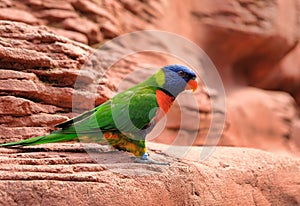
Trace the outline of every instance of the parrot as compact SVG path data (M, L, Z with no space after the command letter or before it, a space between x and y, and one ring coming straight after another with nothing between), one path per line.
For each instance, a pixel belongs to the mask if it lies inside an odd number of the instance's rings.
M48 135L35 137L15 142L11 142L0 144L1 147L27 146L66 141L71 141L85 139L89 139L97 142L103 140L117 150L125 151L133 154L137 163L164 164L151 159L146 148L146 136L170 109L176 98L179 94L185 90L192 90L193 92L198 88L198 83L196 79L197 75L193 70L186 66L176 64L172 64L163 67L143 82L139 83L124 91L117 94L98 106L72 119L66 121L55 126L58 129L53 131Z

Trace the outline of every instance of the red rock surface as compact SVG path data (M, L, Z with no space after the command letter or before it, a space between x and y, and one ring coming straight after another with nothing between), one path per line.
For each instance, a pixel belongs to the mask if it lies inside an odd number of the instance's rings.
M299 205L299 159L275 154L279 153L300 156L299 123L300 90L299 79L299 0L267 0L263 1L245 0L202 0L172 1L168 0L150 1L128 0L117 1L57 0L0 0L0 142L13 141L44 134L52 130L54 125L72 116L72 102L82 110L91 107L91 100L96 99L96 105L112 96L112 90L125 88L141 80L152 72L147 68L156 68L179 60L156 54L140 54L126 58L116 63L98 85L93 82L110 60L110 57L100 57L98 68L83 72L78 71L94 51L89 45L96 46L127 32L145 29L160 29L177 33L193 41L206 52L215 64L222 78L227 95L226 124L219 144L244 148L219 148L206 162L184 160L167 168L132 164L125 154L116 152L101 154L102 158L115 158L114 162L106 162L105 166L96 164L76 145L46 145L42 149L16 150L1 149L0 180L1 204L37 204L48 205L59 202L63 205L92 205L100 202L104 204L116 204L124 198L131 204L225 205ZM197 108L191 103L187 94L183 95L169 113L167 120L162 122L155 132L160 135L152 141L170 144L189 145L205 145L208 130L211 126L211 98L218 97L217 93L209 97L211 89L202 85L196 94ZM84 93L74 99L74 84L77 79L87 88L96 88L95 92ZM274 154L245 148L252 147L269 151ZM193 121L200 110L200 124ZM152 176L134 176L142 171ZM159 153L159 146L155 145L152 154ZM182 120L181 110L190 117ZM163 151L162 159L173 159L172 155L165 156ZM174 142L181 125L180 138ZM190 159L199 153L190 153ZM106 168L113 169L118 173L113 173ZM120 171L128 173L121 176ZM220 118L224 115L221 111Z
M221 140L220 144L225 145L260 148L266 150L281 153L291 153L296 155L300 155L299 147L297 138L292 138L294 124L297 120L297 112L294 99L291 96L284 92L265 91L254 88L243 89L238 90L230 94L228 100L227 117L229 125Z
M66 0L68 1L52 0L47 1L41 0L6 0L0 2L0 20L7 20L23 22L33 25L39 24L42 25L46 25L58 34L83 43L87 43L91 45L101 43L103 39L109 39L117 36L125 32L151 27L152 23L159 19L162 13L163 6L163 1L150 2L130 1L99 1L77 0Z
M101 68L95 68L96 70L84 73L79 71L87 59L94 51L90 47L51 33L46 27L38 26L33 27L22 23L7 21L0 21L0 91L1 95L0 100L0 142L11 141L44 134L52 129L54 125L66 120L71 115L75 92L74 85L78 78L86 87L93 86L93 76L102 73ZM95 97L95 102L98 104L106 100L111 94L110 89L103 85L99 85L99 92ZM78 96L78 108L88 108L86 102L93 100L95 94L89 94L87 91L86 95Z
M208 159L200 161L198 155L204 148L194 147L186 157L178 162L172 157L160 152L161 159L174 162L169 166L147 165L133 163L128 156L116 151L108 152L103 148L98 146L98 163L87 154L79 144L51 144L53 145L35 147L23 150L1 149L0 180L0 189L1 193L0 200L1 205L21 205L25 204L40 205L129 205L233 205L297 205L300 201L300 188L299 184L300 174L300 159L277 155L253 149L218 147ZM158 152L166 146L151 144L150 147Z
M57 3L57 1L33 1L29 0L24 2L7 0L1 3L1 9L17 14L27 11L33 18L22 19L15 15L15 21L25 21L31 24L45 24L53 31L84 43L96 43L105 38L111 38L122 33L137 29L157 27L172 31L188 37L198 43L210 56L220 71L228 95L239 87L239 92L247 96L248 90L243 91L244 86L255 85L264 88L285 90L291 93L297 100L298 96L297 71L297 43L298 35L295 28L297 24L297 0L284 5L281 1L268 1L262 3L247 1L227 1L220 3L202 0L201 4L192 0L184 4L179 1L175 3L160 2L152 3L142 3L138 1L102 2L95 3L87 1L74 0ZM10 55L10 59L17 62L13 67L22 73L17 74L15 70L2 72L3 77L1 86L2 90L13 89L9 92L18 92L18 97L25 94L24 87L31 96L59 107L69 107L71 103L70 95L72 91L68 86L72 85L78 74L73 70L62 68L78 66L75 62L66 63L62 60L55 62L51 61L47 55L22 50L17 47L9 48L20 42L9 45L3 39L6 50L0 50L2 56ZM274 151L278 149L281 151L290 152L289 147L277 148L268 147L268 137L260 134L262 143L246 144L239 141L256 135L256 131L267 130L273 126L272 122L262 124L257 118L252 120L251 127L242 118L243 114L237 114L239 122L249 128L249 133L242 132L237 134L238 129L232 119L228 118L226 126L230 125L230 129L219 144L242 146L250 146ZM197 99L201 102L200 126L186 121L184 134L187 138L192 133L198 132L198 137L194 142L195 146L204 144L207 130L210 126L211 112L209 104L209 98L205 92L200 92ZM179 110L175 107L170 113L167 124L167 128L156 141L167 143L172 142L177 134L177 129L181 123L177 115ZM144 63L139 63L142 59L135 59L125 63L110 75L110 83L122 78L135 68L142 68ZM284 135L279 135L281 140L286 140L288 145L295 145L290 141L297 114L287 120L281 119L280 130L286 131ZM61 69L49 71L35 70L34 74L38 77L25 75L22 71L23 67L31 66L48 67L60 65ZM273 110L271 105L265 106L265 119L274 118L273 112L283 111L287 107L296 108L293 104L288 103L290 98L285 95L286 100L282 102L282 109ZM146 56L146 65L158 66L171 62L155 55L153 59ZM49 87L35 83L38 79L46 81L50 80L55 87L55 92ZM229 95L227 103L237 102L236 95ZM257 113L256 107L247 107L247 113ZM180 17L176 24L171 23L177 16L174 10L179 11ZM81 21L88 22L84 25L90 25L88 29L79 26ZM272 104L269 95L264 95L264 101ZM73 52L75 48L69 45L64 51ZM32 49L37 51L45 49L43 45ZM5 16L8 12L3 12L2 18L11 20L9 16ZM63 101L57 101L61 94L65 94ZM9 120L5 117L2 123L8 125ZM178 144L183 144L189 141L184 138ZM294 148L292 153L298 150L298 146L290 146ZM7 62L3 62L5 68L10 68ZM6 39L11 33L3 33ZM62 110L58 107L54 113ZM25 78L14 77L21 75ZM234 104L227 107L234 108ZM60 45L55 45L56 50ZM155 58L155 63L151 62ZM233 109L235 114L237 109Z
M161 21L158 23L160 27L185 36L192 40L202 47L215 64L221 75L227 95L227 125L229 129L218 144L254 147L268 150L299 154L300 148L294 143L299 141L291 131L296 131L294 122L299 121L299 60L298 56L299 26L300 1L292 0L288 2L280 0L253 1L233 0L224 1L214 0L203 0L197 1L191 0L186 2L177 1L176 4L167 4ZM288 94L273 92L271 96L266 90L251 90L248 86L253 86L263 89L269 89L287 92L295 98L297 106ZM195 143L203 143L203 137L199 137ZM172 23L177 18L176 24ZM293 110L293 115L289 112Z

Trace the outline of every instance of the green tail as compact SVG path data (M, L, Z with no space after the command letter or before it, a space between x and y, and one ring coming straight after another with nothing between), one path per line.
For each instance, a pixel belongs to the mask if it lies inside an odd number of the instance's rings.
M60 133L60 131L56 131L48 135L35 137L33 138L23 140L15 142L11 142L2 144L0 144L0 146L4 147L17 146L25 146L42 144L58 142L63 141L68 141L72 140L77 139L77 133L65 134Z

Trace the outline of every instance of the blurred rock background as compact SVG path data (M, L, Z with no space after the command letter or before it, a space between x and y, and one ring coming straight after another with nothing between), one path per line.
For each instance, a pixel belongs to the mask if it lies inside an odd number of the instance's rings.
M78 103L83 110L89 106L87 102L94 100L98 105L110 97L119 89L119 85L128 74L139 69L148 68L155 68L178 61L166 56L153 53L144 53L131 56L116 63L113 67L101 80L100 84L93 81L102 71L105 61L99 60L99 68L85 73L78 72L88 57L95 51L94 49L111 39L125 33L146 29L156 29L173 32L183 36L199 45L209 56L217 67L225 87L227 97L226 124L219 145L257 148L280 153L285 153L300 156L300 124L299 115L300 93L300 61L297 57L300 52L299 40L300 12L300 0L285 1L281 0L195 0L180 1L160 0L155 1L131 0L112 1L108 0L95 1L79 0L0 0L0 116L0 142L12 141L43 134L52 130L54 125L72 116L72 95L74 95L74 84L77 78L88 88L96 85L96 93L88 93L80 94ZM194 115L200 111L200 125L194 125L192 121L184 120L182 139L178 144L185 144L191 133L198 135L193 145L203 145L210 125L211 115L210 97L203 85L195 95L200 108L187 109L190 105L184 105L182 109ZM176 136L180 125L179 106L176 104L168 116L165 130L153 141L171 144ZM134 79L126 78L128 86L137 82L149 75L149 70L145 69L146 72Z
M182 63L174 57L152 52L144 52L131 55L115 63L109 71L105 69L122 48L118 47L107 56L99 55L95 58L90 58L97 48L112 39L128 32L150 29L169 31L187 38L201 47L210 57L220 73L226 92L226 122L219 145L232 147L218 147L206 161L199 161L199 152L208 147L196 147L207 144L206 136L211 125L212 113L211 101L221 94L209 95L212 88L206 88L202 81L195 97L197 108L188 93L182 94L166 118L155 130L159 137L151 136L151 141L169 144L190 145L192 136L197 136L192 142L195 147L185 147L189 152L184 159L177 161L174 157L166 155L163 148L169 146L148 143L150 154L158 154L172 163L170 167L163 168L157 165L134 164L127 153L99 151L99 158L105 160L103 165L95 161L79 143L48 144L30 148L0 149L0 205L117 205L122 204L133 205L300 205L299 175L300 131L299 109L300 101L300 48L299 44L300 0L140 0L0 0L0 143L18 140L48 133L59 123L79 113L105 101L116 93L142 80L153 73L154 69L170 63ZM193 120L200 115L200 123ZM225 117L222 111L217 118ZM190 117L182 119L182 113ZM253 149L262 149L270 152ZM181 129L177 139L180 125Z

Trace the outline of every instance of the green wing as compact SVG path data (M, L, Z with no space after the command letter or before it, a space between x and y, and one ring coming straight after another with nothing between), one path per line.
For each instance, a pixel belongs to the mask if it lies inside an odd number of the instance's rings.
M136 89L128 90L119 94L103 104L75 118L56 126L62 128L53 132L48 135L36 137L19 141L2 144L0 146L8 146L29 145L42 144L62 141L73 140L78 138L82 140L86 137L88 141L94 141L99 142L102 138L102 134L109 130L111 132L116 131L120 131L125 133L132 134L132 138L136 140L144 139L146 134L145 130L150 124L156 113L157 107L158 106L156 100L155 89L151 88L134 88Z
M158 106L156 99L155 88L149 87L145 87L139 88L135 87L135 88L125 91L117 95L101 105L73 119L59 125L57 126L63 128L62 132L67 133L71 133L75 132L84 134L101 130L101 132L112 131L119 131L131 133L134 133L149 126L150 122L154 117L156 113Z
M104 130L118 130L124 132L135 132L136 130L140 130L148 126L150 122L153 118L155 116L158 105L157 104L155 90L154 88L144 88L140 88L126 91L114 97L110 100L108 105L109 109L100 107L90 119L88 124L90 129L97 128Z

